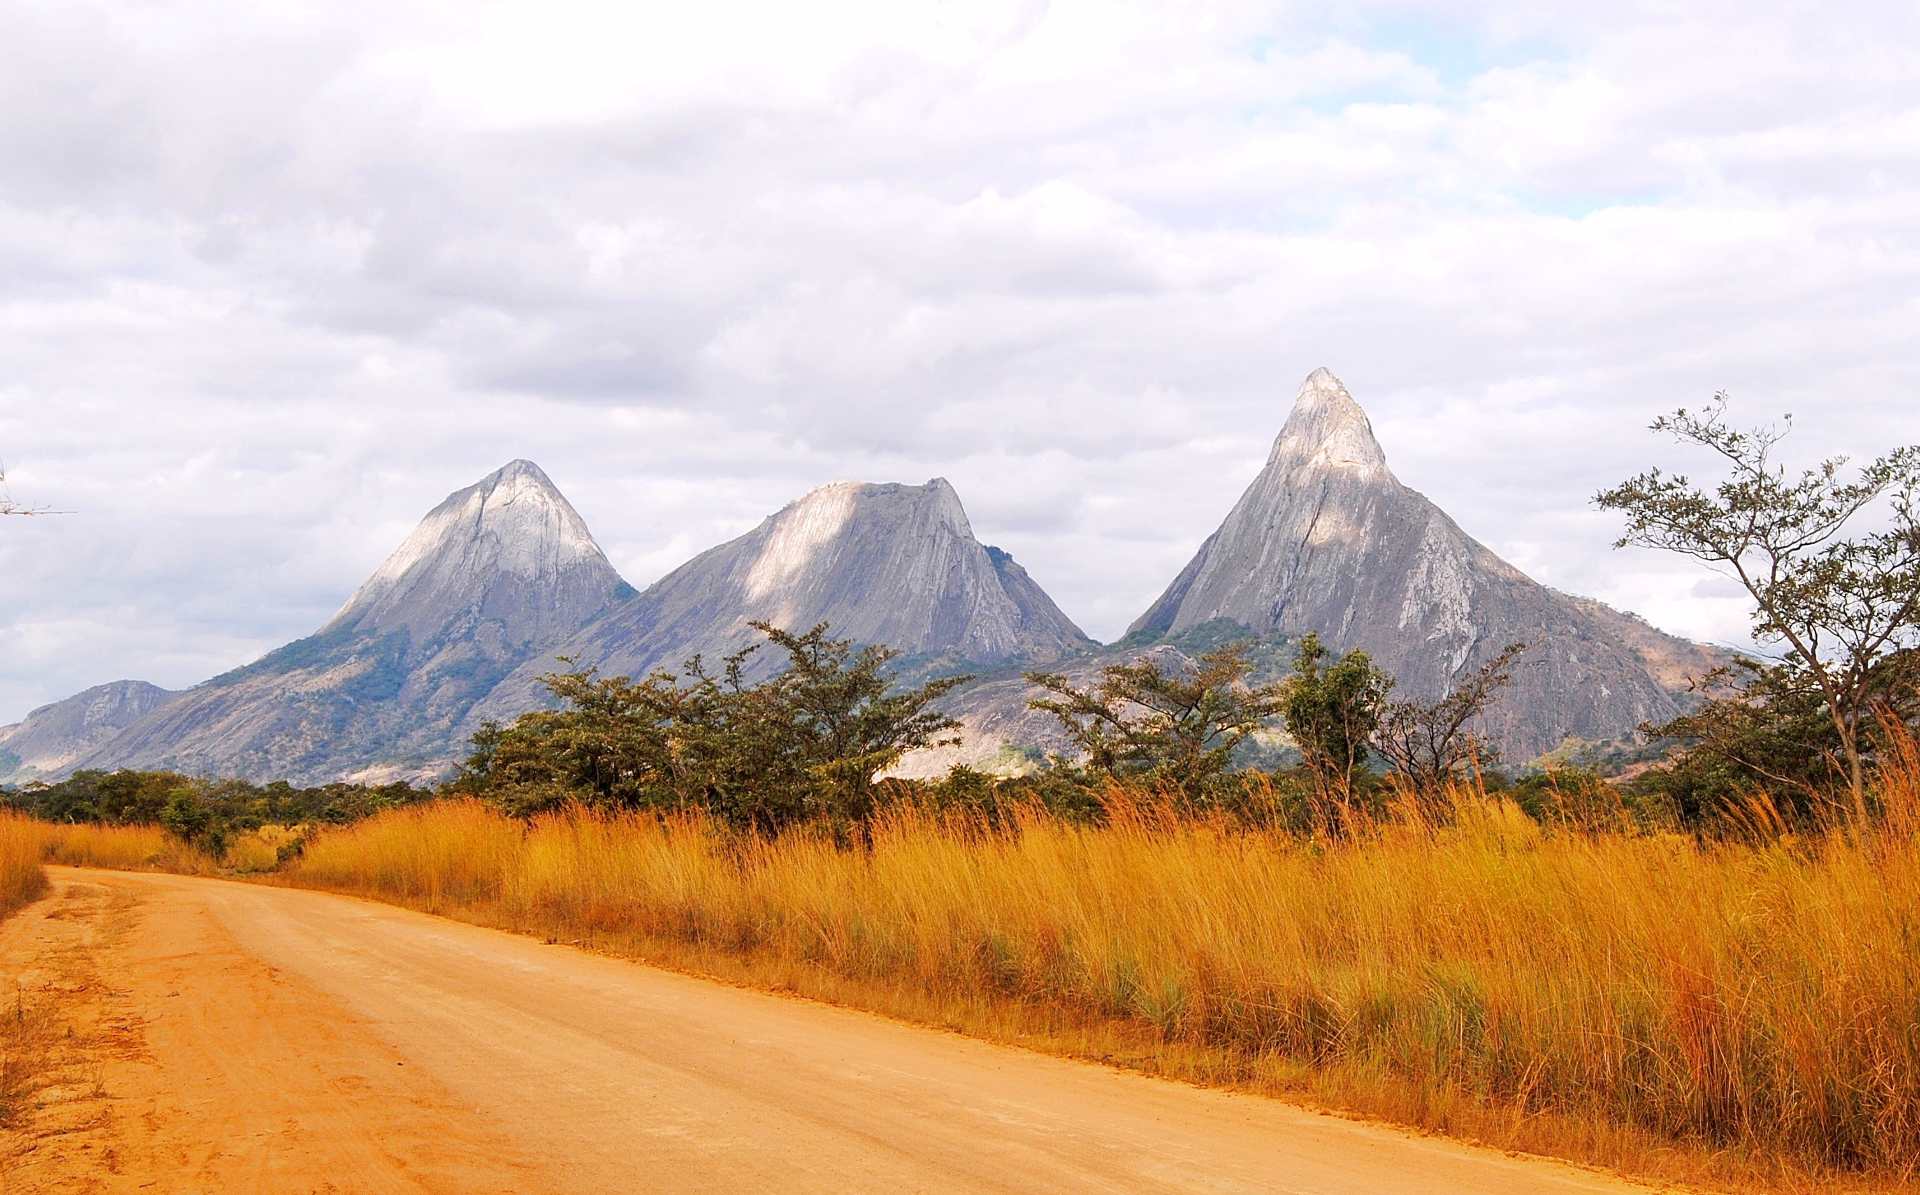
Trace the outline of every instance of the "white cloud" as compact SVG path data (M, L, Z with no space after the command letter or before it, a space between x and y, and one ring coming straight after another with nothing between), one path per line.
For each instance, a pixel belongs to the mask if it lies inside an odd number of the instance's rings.
M1907 4L1564 7L1391 3L1309 11L1255 4L487 5L41 5L0 6L0 449L16 497L77 512L0 531L0 718L116 675L185 685L313 628L439 497L516 455L541 460L638 584L830 478L953 479L982 537L1008 548L1095 635L1117 636L1210 531L1256 470L1301 375L1330 364L1369 408L1395 468L1490 544L1547 582L1610 599L1691 635L1739 639L1741 606L1679 563L1608 549L1613 527L1587 496L1671 450L1640 430L1656 412L1728 388L1753 417L1794 409L1809 455L1920 441L1920 19Z

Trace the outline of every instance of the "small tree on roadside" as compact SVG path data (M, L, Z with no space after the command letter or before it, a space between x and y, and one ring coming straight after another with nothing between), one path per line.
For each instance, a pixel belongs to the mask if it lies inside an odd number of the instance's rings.
M1760 642L1779 645L1783 652L1781 684L1815 693L1834 734L1834 751L1855 812L1866 812L1864 752L1875 709L1897 690L1913 683L1914 648L1920 644L1920 528L1914 505L1920 489L1920 446L1904 447L1870 462L1850 481L1841 476L1845 458L1830 458L1795 475L1774 460L1774 452L1792 423L1739 430L1726 424L1727 397L1720 393L1705 411L1682 410L1654 421L1652 429L1719 455L1730 474L1710 490L1655 467L1597 495L1597 506L1626 514L1627 527L1615 546L1649 546L1696 558L1737 581L1754 602L1754 635ZM1856 516L1883 501L1889 515L1883 529L1848 535Z
M486 722L472 737L473 748L456 786L501 795L511 811L525 815L569 800L624 807L690 805L706 793L707 781L697 752L689 750L688 730L702 723L712 704L711 695L698 687L682 688L671 673L657 672L637 682L623 676L603 677L590 668L545 674L540 681L562 705L559 709L530 711L506 726Z
M1498 759L1495 747L1473 727L1488 707L1513 678L1513 667L1526 646L1515 642L1458 681L1449 694L1432 703L1409 700L1386 701L1373 736L1373 746L1421 801L1444 802L1449 785L1469 765L1489 766Z
M1284 683L1280 705L1288 730L1298 748L1310 778L1320 821L1327 831L1337 836L1345 833L1356 801L1356 781L1365 773L1369 751L1394 679L1373 664L1365 652L1355 650L1329 664L1330 652L1316 634L1309 633L1299 642L1293 674Z
M1053 696L1030 700L1029 707L1054 714L1091 771L1116 780L1138 780L1176 791L1191 803L1209 800L1241 744L1280 713L1278 686L1246 684L1249 666L1244 646L1230 645L1204 654L1189 668L1164 669L1153 656L1103 668L1097 684L1081 688L1059 673L1030 672L1025 679Z

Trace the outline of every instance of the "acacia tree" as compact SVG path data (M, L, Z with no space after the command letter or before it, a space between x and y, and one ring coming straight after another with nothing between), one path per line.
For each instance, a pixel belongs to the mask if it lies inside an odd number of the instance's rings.
M1055 714L1092 771L1117 779L1137 779L1177 791L1190 802L1204 802L1231 764L1236 749L1281 711L1278 685L1250 686L1244 682L1250 667L1244 646L1230 645L1205 653L1189 668L1163 669L1153 656L1103 668L1098 683L1082 689L1060 674L1033 672L1025 679L1054 696L1030 700L1030 708Z
M1356 799L1356 783L1366 769L1368 753L1394 678L1373 664L1366 653L1355 649L1329 664L1331 653L1316 634L1310 632L1299 642L1293 674L1284 682L1281 706L1287 730L1295 742L1311 780L1321 822L1334 836L1346 833Z
M1525 643L1513 643L1460 680L1447 695L1432 704L1411 700L1389 701L1382 708L1372 744L1422 800L1443 800L1449 783L1470 763L1489 765L1497 759L1497 751L1473 726L1503 689L1512 682L1515 660L1525 651Z
M657 671L637 683L624 676L601 677L593 667L546 674L539 679L562 707L525 713L505 727L488 721L472 737L473 750L458 781L460 787L495 794L513 813L528 814L569 800L623 807L691 805L699 802L709 789L702 731L715 721L716 695L709 683L682 687L671 672Z
M729 660L730 687L738 692L731 723L732 757L752 764L742 784L765 786L769 777L791 774L804 799L803 814L827 817L838 824L863 823L874 809L877 778L910 750L957 744L958 721L930 707L942 696L971 679L967 674L937 678L907 689L895 690L886 669L902 654L891 646L860 646L828 636L828 624L820 623L798 636L758 620L751 624L787 655L787 667L773 679L749 689L740 687L738 658Z
M1794 668L1741 658L1694 681L1691 688L1703 698L1695 707L1663 725L1646 728L1658 736L1686 743L1686 749L1639 781L1643 788L1664 798L1687 824L1708 824L1730 813L1738 817L1751 814L1754 791L1765 791L1774 809L1797 827L1819 825L1824 807L1833 805L1833 762L1841 754L1832 720L1820 693ZM1912 717L1911 700L1902 716Z
M968 678L950 676L896 691L887 670L897 651L830 638L826 623L797 635L760 622L751 624L788 657L784 669L757 684L748 680L758 643L726 656L715 673L696 655L679 676L660 670L637 682L624 677L600 677L591 669L551 674L541 679L562 707L525 713L508 726L483 725L460 783L524 814L574 799L629 808L701 808L742 827L773 831L800 819L823 818L843 828L863 823L873 812L879 775L912 749L953 743L958 722L932 709L932 703Z
M1841 475L1847 459L1835 456L1795 475L1774 459L1774 450L1791 429L1791 421L1742 431L1726 423L1727 396L1721 392L1702 413L1681 409L1652 423L1651 429L1714 452L1728 469L1728 477L1709 489L1655 467L1597 495L1597 506L1626 514L1627 527L1615 546L1647 546L1695 557L1738 582L1754 602L1754 637L1782 649L1782 683L1816 694L1831 726L1854 810L1865 813L1864 744L1876 706L1897 686L1912 684L1916 644L1920 644L1920 525L1916 524L1915 500L1920 488L1920 445L1900 448L1865 465L1851 481ZM1848 535L1849 524L1875 504L1884 504L1888 516L1882 529Z

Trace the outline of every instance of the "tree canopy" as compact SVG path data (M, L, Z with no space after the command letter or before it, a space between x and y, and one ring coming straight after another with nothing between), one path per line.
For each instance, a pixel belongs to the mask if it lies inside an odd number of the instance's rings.
M1248 662L1244 646L1226 645L1203 654L1190 669L1165 669L1151 656L1104 667L1096 683L1083 687L1056 673L1030 672L1026 680L1052 695L1029 701L1030 708L1053 713L1092 773L1118 780L1135 780L1179 793L1191 802L1204 802L1214 795L1219 779L1231 768L1236 750L1280 711L1278 687L1247 685Z
M1832 457L1795 473L1777 460L1777 449L1792 427L1790 417L1777 426L1738 429L1727 422L1728 397L1722 392L1704 411L1679 410L1652 423L1651 429L1717 455L1727 475L1713 486L1698 485L1687 476L1650 469L1596 496L1598 506L1623 513L1628 522L1616 546L1648 546L1695 558L1736 581L1753 601L1753 633L1758 642L1781 649L1780 672L1753 696L1760 701L1795 693L1816 698L1834 732L1828 745L1856 810L1864 813L1866 740L1876 712L1913 687L1920 658L1920 529L1914 504L1920 492L1920 446L1902 447L1845 475L1846 457ZM1870 508L1879 508L1881 526L1860 532L1851 529Z
M629 808L700 808L740 826L772 831L801 819L822 818L843 826L863 823L873 812L878 778L911 750L950 743L957 723L931 706L968 677L950 676L899 689L888 672L899 652L831 637L824 622L799 635L756 621L765 640L724 657L716 673L697 655L676 674L662 669L640 680L600 676L591 668L548 674L543 681L562 706L526 713L509 725L486 725L474 736L474 750L458 784L526 813L570 801ZM764 682L748 683L749 661L767 645L785 654L784 667Z

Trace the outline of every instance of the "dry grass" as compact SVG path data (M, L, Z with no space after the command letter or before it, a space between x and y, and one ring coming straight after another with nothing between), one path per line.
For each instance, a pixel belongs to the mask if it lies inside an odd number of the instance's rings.
M269 824L237 835L229 841L220 863L224 869L241 874L255 874L274 870L280 865L281 849L299 841L305 827Z
M0 810L0 918L35 899L46 889L46 878L42 867L44 827L32 819L17 813Z
M471 801L418 806L319 836L288 875L291 882L360 892L568 940L587 939L663 961L996 1036L1037 1035L1037 1044L1195 1079L1298 1093L1409 1123L1663 1176L1794 1185L1840 1175L1887 1185L1912 1182L1920 1161L1920 846L1910 812L1920 809L1920 761L1909 755L1882 788L1906 812L1882 829L1801 842L1706 845L1688 837L1546 832L1509 805L1473 798L1451 827L1378 826L1361 841L1333 844L1160 815L1118 801L1108 827L1076 826L1033 813L1002 829L921 812L899 812L877 825L870 849L850 850L804 832L769 841L735 837L703 819L565 812L522 825Z
M43 844L43 857L47 862L75 866L86 866L124 870L154 870L193 874L210 874L214 869L213 861L161 827L156 825L38 824Z
M25 991L16 988L6 1006L0 1008L0 1129L15 1127L31 1113L37 1093L47 1085L57 1068L55 1063L64 1027L57 1015L54 1003L41 997L29 1002Z

